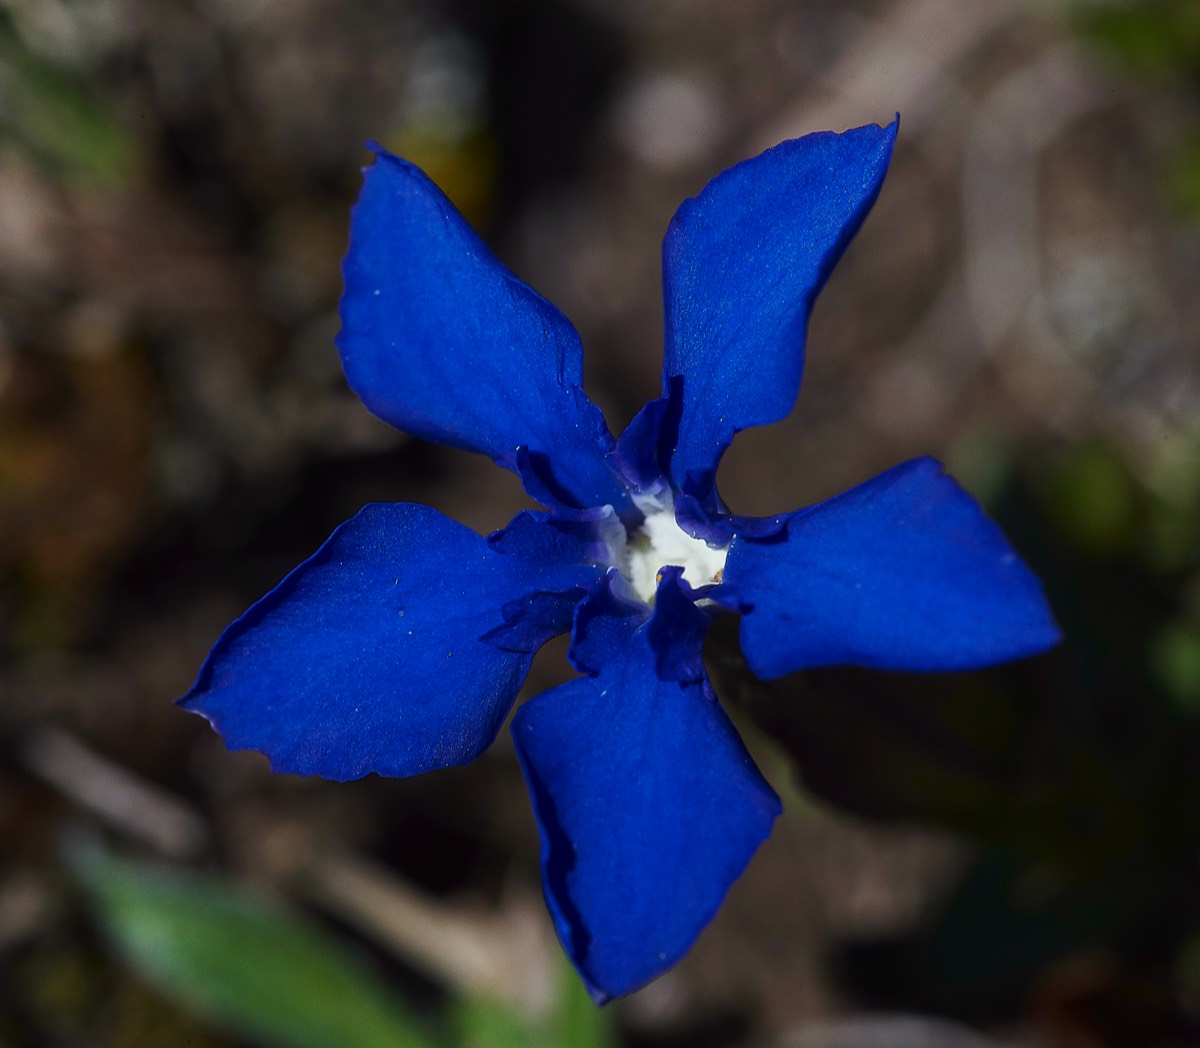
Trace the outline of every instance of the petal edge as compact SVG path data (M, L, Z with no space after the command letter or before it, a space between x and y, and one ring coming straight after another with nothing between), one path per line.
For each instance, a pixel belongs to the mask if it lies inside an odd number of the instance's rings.
M519 448L554 472L534 495L540 498L552 487L576 506L621 505L624 494L605 461L614 441L600 412L582 390L582 349L575 328L554 306L521 281L497 259L439 188L416 166L372 144L377 160L365 170L362 191L352 212L349 249L343 264L342 326L336 338L348 383L370 411L394 426L425 439L486 454L501 465L517 472Z
M652 623L622 619L629 629L597 676L580 678L526 702L513 720L512 731L542 837L543 887L560 939L597 1003L634 991L672 966L689 950L772 827L780 809L779 799L758 771L704 680L662 680L656 672L660 645L677 646L688 630L652 630Z
M337 528L323 546L224 631L180 705L209 719L231 749L251 749L267 754L275 771L317 775L345 782L372 773L403 777L472 760L494 739L529 667L531 651L507 651L482 639L489 630L503 625L503 603L533 589L567 589L580 573L577 565L534 565L522 557L496 552L483 537L428 507L408 504L371 504Z
M677 489L710 508L717 462L737 431L785 418L795 402L801 378L808 320L816 296L870 210L882 186L898 127L898 118L886 127L867 125L841 133L821 132L783 143L720 174L677 210L663 243L666 344L662 395L681 399L679 410L665 413L681 423L669 471Z
M911 671L951 671L973 669L1040 653L1061 639L1039 582L974 499L930 457L906 462L836 497L790 515L783 533L762 541L739 536L731 543L724 580L726 588L751 609L742 615L741 642L752 671L768 680L802 669L841 664Z

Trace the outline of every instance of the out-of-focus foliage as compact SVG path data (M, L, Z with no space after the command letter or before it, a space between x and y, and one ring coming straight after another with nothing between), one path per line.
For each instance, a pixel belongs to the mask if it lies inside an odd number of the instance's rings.
M265 900L235 894L216 881L127 863L92 847L75 855L74 869L92 896L97 914L112 944L153 986L219 1025L274 1048L330 1048L339 1044L366 1048L426 1048L433 1043L418 1020L392 994L370 967L328 935Z
M25 45L7 14L0 9L0 145L7 143L36 159L52 174L82 177L117 185L130 174L135 151L134 140L111 110L91 89L87 81Z
M220 880L121 859L93 844L75 849L71 862L111 945L147 983L217 1027L270 1048L437 1048L609 1048L615 1043L610 1012L597 1011L575 973L564 962L552 1008L532 1019L497 999L481 996L452 997L442 1015L423 1014L392 991L372 968L337 938L264 895L239 893Z
M563 962L560 977L560 987L554 1006L547 1015L538 1020L532 1020L518 1015L509 1007L493 999L482 997L464 997L454 1002L450 1012L450 1039L460 1048L613 1048L618 1043L611 1011L597 1009L573 969Z
M1078 18L1082 33L1097 51L1134 74L1161 82L1174 83L1190 94L1193 105L1200 104L1200 6L1190 0L1125 0L1121 2L1090 4L1080 7ZM1166 180L1175 199L1190 215L1200 217L1200 125L1178 143L1168 161Z
M1080 24L1098 46L1136 71L1163 76L1200 78L1200 8L1189 0L1122 0L1118 2L1088 4L1080 9Z

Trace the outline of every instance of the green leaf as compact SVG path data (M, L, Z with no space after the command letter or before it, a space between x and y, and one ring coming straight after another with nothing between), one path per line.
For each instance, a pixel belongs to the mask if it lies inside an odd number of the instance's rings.
M1181 712L1194 717L1200 710L1200 630L1182 621L1165 627L1158 635L1150 649L1151 666L1159 680L1165 687Z
M1090 5L1080 10L1080 22L1085 36L1099 49L1134 71L1165 76L1190 76L1200 63L1200 10L1193 0L1136 0L1136 2Z
M12 138L19 148L53 170L110 184L120 184L129 174L135 150L133 137L84 81L29 51L0 13L0 143Z
M487 997L468 998L456 1003L453 1014L456 1048L616 1048L617 1040L612 1012L596 1005L587 993L579 977L563 957L555 1001L548 1014L538 1020L521 1018L509 1005Z
M1117 449L1104 443L1094 442L1076 447L1048 470L1044 480L1043 498L1048 515L1060 533L1067 537L1081 551L1098 556L1115 555L1128 549L1136 536L1142 507L1139 486Z
M391 994L370 966L315 926L267 901L235 893L214 880L119 860L95 847L71 855L74 872L90 893L107 936L123 957L163 994L239 1036L272 1048L425 1048L431 1043L415 1019Z
M561 970L559 994L553 1020L552 1035L549 1044L563 1048L615 1048L617 1038L612 1010L597 1006L587 992L577 973L564 959Z
M529 1024L506 1005L492 998L480 996L466 998L455 1003L451 1012L452 1026L455 1032L454 1044L459 1048L543 1048Z

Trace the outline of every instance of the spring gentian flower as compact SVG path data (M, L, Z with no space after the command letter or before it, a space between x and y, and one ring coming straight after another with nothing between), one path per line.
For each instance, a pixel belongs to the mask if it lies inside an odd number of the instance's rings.
M720 606L740 613L740 641L750 669L764 679L833 663L927 672L979 667L1040 652L1059 637L1038 582L975 502L931 459L912 460L823 503L768 520L731 516L714 487L718 461L738 431L785 417L798 394L811 304L881 190L896 131L896 123L790 140L719 175L676 212L663 243L666 345L662 389L616 440L582 389L581 345L569 321L500 263L422 171L378 147L352 218L338 344L349 383L372 413L417 437L479 452L516 473L544 511L527 511L486 539L421 504L370 504L223 633L181 704L209 719L231 748L263 751L275 770L348 781L368 774L406 776L471 761L493 741L542 642L567 630L577 679L535 697L518 711L511 727L541 835L544 893L562 943L597 1002L632 991L671 967L689 949L771 828L781 803L753 763L707 681L701 650L710 614Z

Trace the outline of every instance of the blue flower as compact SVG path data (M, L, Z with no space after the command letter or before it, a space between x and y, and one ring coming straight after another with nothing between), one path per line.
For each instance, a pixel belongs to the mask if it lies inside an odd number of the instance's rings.
M418 168L378 148L353 214L338 344L349 383L373 414L418 437L486 454L517 474L544 511L523 513L486 539L426 506L370 504L223 633L181 704L209 719L232 748L261 750L276 770L348 781L371 773L403 777L473 760L493 741L542 642L569 629L577 678L526 703L511 726L541 835L544 891L560 939L596 1001L630 992L668 969L688 950L770 829L781 807L711 692L701 657L706 625L718 606L740 612L740 641L750 668L763 679L835 663L928 672L979 667L1043 651L1059 638L1038 582L973 500L930 458L905 463L829 501L767 520L731 516L714 487L718 460L738 431L784 418L797 398L811 304L880 192L896 133L896 123L790 140L721 174L679 208L667 231L663 250L666 338L662 391L616 440L582 389L581 345L571 323L499 262L432 182Z

